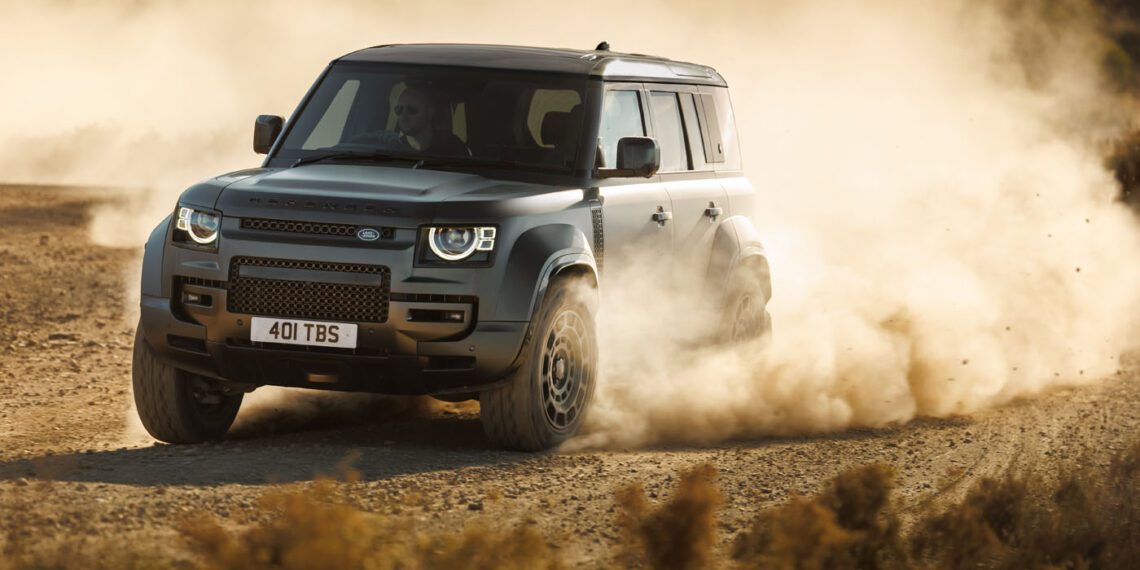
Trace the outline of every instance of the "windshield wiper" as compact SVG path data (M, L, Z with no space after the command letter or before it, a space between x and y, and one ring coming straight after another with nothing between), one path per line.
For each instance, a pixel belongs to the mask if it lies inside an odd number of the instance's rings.
M354 151L337 151L324 154L303 157L296 160L290 167L295 167L327 160L350 160L384 162L385 161L396 161L417 162L421 160L419 157L412 157L396 155L382 152Z

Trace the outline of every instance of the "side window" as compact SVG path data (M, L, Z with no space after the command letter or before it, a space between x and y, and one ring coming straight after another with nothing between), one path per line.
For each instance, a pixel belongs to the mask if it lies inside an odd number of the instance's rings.
M724 164L724 169L731 170L737 170L741 168L741 157L733 110L727 88L714 88L714 96L717 114L719 121L718 129L723 148L721 157Z
M719 163L724 162L724 145L721 138L720 127L721 122L718 116L716 103L712 94L703 93L698 96L697 102L704 141L706 163Z
M677 94L672 92L661 92L655 91L650 94L651 106L657 138L661 153L661 172L685 171L689 169L689 164L681 115Z
M716 170L737 170L741 168L741 163L739 147L731 102L726 88L712 88L712 93L701 93L697 99L697 109L701 123L705 146L706 161L710 163L722 163L716 165Z
M693 170L705 168L705 150L702 135L703 128L699 120L693 93L682 93L680 96L686 136L690 151L690 156Z
M349 80L343 84L321 118L303 144L302 149L308 150L334 146L340 143L352 104L360 87L360 80Z
M599 143L602 149L604 164L597 166L607 168L617 168L616 151L618 141L624 137L646 136L645 128L638 91L623 91L615 90L606 92L603 103L602 117L599 135Z

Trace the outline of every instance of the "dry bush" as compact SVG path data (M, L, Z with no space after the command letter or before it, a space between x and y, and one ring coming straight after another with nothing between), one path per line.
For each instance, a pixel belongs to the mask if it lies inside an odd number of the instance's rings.
M1114 457L1107 467L1068 469L1051 484L1040 476L1019 476L1011 473L999 479L980 479L961 501L940 512L922 513L907 536L902 536L898 517L891 501L892 477L890 469L880 465L865 466L840 474L818 495L811 498L794 498L783 505L761 512L750 529L737 537L733 557L745 566L797 569L832 568L890 568L913 567L938 568L1133 568L1140 557L1140 440Z
M65 511L46 512L40 507L56 490L56 483L47 478L53 472L46 472L45 479L21 484L7 490L0 497L0 508L6 512L0 530L0 570L57 569L81 568L95 570L124 570L157 568L170 566L171 562L165 554L139 548L123 537L111 537L85 534L79 531L95 525L95 516L88 505L78 504Z
M544 538L532 526L520 526L510 532L495 532L479 526L471 526L459 535L441 533L420 542L412 559L422 568L517 569L561 568L561 563L550 550Z
M711 465L705 464L683 474L672 498L658 508L651 508L640 485L627 487L617 494L621 508L618 524L628 538L626 551L620 554L623 567L647 565L653 568L675 570L706 568L713 562L716 539L715 512L721 501L720 493L714 482L716 471Z
M1030 503L1026 501L1027 487L1024 481L1011 475L1003 479L983 479L972 488L962 502L951 507L941 514L929 515L917 524L911 542L912 551L917 559L939 567L958 568L984 567L998 563L1012 554L1014 544L1020 541L1020 534L1030 516L1026 509Z
M525 525L506 532L494 531L479 525L470 525L461 533L422 534L415 531L411 519L395 519L363 512L345 503L337 496L335 483L321 480L310 489L269 494L263 501L267 522L236 532L223 526L209 515L186 520L180 528L203 568L248 570L269 568L276 569L340 568L349 569L430 568L482 569L499 568L557 568L559 564L544 540L535 530Z
M1021 477L1009 475L1001 479L984 479L974 486L963 501L940 514L926 517L917 526L911 541L913 555L926 566L948 568L1134 568L1140 553L1140 440L1114 457L1107 469L1081 468L1063 472L1054 486L1046 485L1040 477Z
M147 570L172 566L172 561L161 553L139 548L126 541L82 538L80 539L65 539L55 544L40 544L33 548L3 554L0 558L0 570L67 570L77 568L96 570Z
M889 499L893 485L893 472L886 465L869 465L844 472L831 481L821 494L811 499L797 497L785 504L761 513L750 530L738 536L734 549L734 558L749 566L807 569L824 568L890 568L902 566L904 551L901 544L898 518Z
M333 483L319 480L309 492L300 491L272 493L263 499L261 507L270 512L270 521L237 534L231 532L210 516L204 515L184 521L179 528L208 568L252 569L257 568L312 568L326 563L345 568L363 568L366 560L372 557L379 545L374 544L374 529L379 525L362 512L346 505L332 502Z
M1132 568L1140 557L1140 441L1098 467L1090 460L1085 468L1066 470L1050 484L1042 477L1009 476L978 481L961 501L938 513L921 513L906 537L901 535L897 507L892 500L893 474L888 466L872 465L841 472L815 497L798 497L761 513L748 530L737 537L732 557L743 567L812 569L819 568ZM261 504L260 522L246 527L226 526L208 514L185 520L179 526L191 556L189 567L238 569L335 567L384 570L391 568L555 568L561 566L557 554L530 522L505 531L492 529L475 521L460 532L418 532L411 517L366 513L352 506L341 493L340 483L320 479L305 489L270 492ZM721 501L712 466L705 465L683 474L671 499L653 506L640 486L630 486L618 494L619 524L628 537L618 565L684 569L724 565L717 555L716 511ZM50 482L39 482L0 499L0 506L29 513L24 524L8 529L0 556L0 570L35 568L147 568L186 564L150 550L154 544L133 544L121 538L74 539L42 531L43 522L33 518L35 501L53 490ZM345 464L340 468L342 480L354 481L358 476Z

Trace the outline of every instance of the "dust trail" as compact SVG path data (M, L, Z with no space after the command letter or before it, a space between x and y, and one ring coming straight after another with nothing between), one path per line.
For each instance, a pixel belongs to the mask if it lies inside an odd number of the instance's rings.
M108 245L141 244L153 224L170 211L177 192L196 179L260 162L249 149L251 119L258 113L287 114L328 59L363 46L403 41L448 41L589 47L604 39L617 49L713 64L731 83L749 175L760 194L758 220L772 259L776 337L771 350L692 348L697 341L666 323L643 323L620 307L644 305L650 286L606 291L603 334L606 379L589 434L575 445L634 445L666 440L703 441L760 434L817 431L904 421L916 415L963 413L1052 386L1111 374L1133 331L1140 282L1135 222L1113 202L1115 187L1101 165L1097 146L1135 113L1130 103L1105 94L1097 66L1103 54L1090 4L1082 0L809 2L591 2L575 4L507 1L492 4L340 1L315 5L299 2L21 2L0 0L0 51L38 55L8 60L0 106L21 111L0 114L0 166L11 181L90 183L139 189L127 203L101 211L92 222L93 237Z
M759 212L773 264L775 340L768 352L755 347L691 349L685 334L649 339L654 350L632 350L643 341L624 308L656 291L623 277L623 291L607 291L603 306L606 380L590 433L569 448L675 441L704 442L765 434L791 434L902 422L917 416L967 413L1054 386L1112 376L1122 352L1134 346L1140 294L1140 236L1135 219L1114 201L1118 190L1101 163L1096 142L1125 109L1099 86L1097 40L1081 19L1039 20L1028 13L978 4L890 5L874 8L830 4L801 9L779 24L778 53L759 50L744 92L737 81L736 100L742 113L762 112L744 132L753 180L763 196ZM1021 52L1024 43L1043 36L1049 40L1030 53Z

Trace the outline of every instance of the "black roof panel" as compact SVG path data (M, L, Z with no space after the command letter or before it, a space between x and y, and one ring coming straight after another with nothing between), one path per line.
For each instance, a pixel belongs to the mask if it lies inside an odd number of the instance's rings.
M342 56L338 61L474 67L479 68L543 72L596 77L613 81L636 81L699 84L726 86L724 79L711 67L651 56L604 51L470 44L399 44L367 48Z

